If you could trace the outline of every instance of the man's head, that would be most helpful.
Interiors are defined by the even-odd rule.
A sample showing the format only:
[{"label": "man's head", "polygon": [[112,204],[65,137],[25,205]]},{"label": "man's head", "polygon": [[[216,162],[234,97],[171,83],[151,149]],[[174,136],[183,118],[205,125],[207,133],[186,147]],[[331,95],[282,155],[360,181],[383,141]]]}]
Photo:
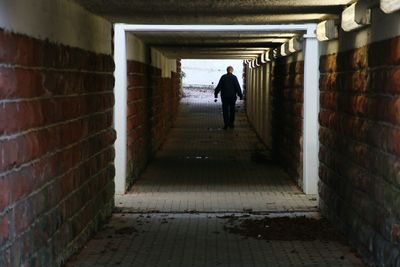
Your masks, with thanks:
[{"label": "man's head", "polygon": [[228,66],[227,69],[227,73],[233,73],[234,70],[232,66]]}]

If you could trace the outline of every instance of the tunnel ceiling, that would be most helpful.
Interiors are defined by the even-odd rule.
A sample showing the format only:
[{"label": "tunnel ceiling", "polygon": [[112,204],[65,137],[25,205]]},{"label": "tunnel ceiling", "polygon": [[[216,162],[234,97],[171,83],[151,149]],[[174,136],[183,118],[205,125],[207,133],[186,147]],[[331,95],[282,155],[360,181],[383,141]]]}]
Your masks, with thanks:
[{"label": "tunnel ceiling", "polygon": [[283,33],[261,33],[247,33],[221,32],[209,33],[195,32],[161,33],[136,33],[135,35],[148,44],[155,47],[163,52],[167,57],[176,58],[250,58],[255,57],[267,48],[272,48],[277,46],[300,33],[299,32]]},{"label": "tunnel ceiling", "polygon": [[[327,19],[336,19],[346,5],[354,1],[351,0],[217,0],[205,0],[199,1],[163,0],[74,0],[90,11],[116,23],[139,24],[223,24],[231,25],[262,24],[300,24],[317,22]],[[276,47],[293,37],[300,34],[299,32],[276,33],[272,32],[264,33],[242,33],[229,32],[213,33],[191,32],[167,33],[156,32],[146,33],[142,32],[134,34],[146,43],[159,49],[167,56],[173,58],[251,58],[266,49]]]},{"label": "tunnel ceiling", "polygon": [[114,22],[132,23],[171,24],[248,24],[295,23],[314,22],[330,16],[335,16],[342,10],[342,6],[352,2],[352,0],[217,0],[194,0],[188,1],[174,0],[75,0],[80,4],[87,8],[88,10],[106,17]]}]

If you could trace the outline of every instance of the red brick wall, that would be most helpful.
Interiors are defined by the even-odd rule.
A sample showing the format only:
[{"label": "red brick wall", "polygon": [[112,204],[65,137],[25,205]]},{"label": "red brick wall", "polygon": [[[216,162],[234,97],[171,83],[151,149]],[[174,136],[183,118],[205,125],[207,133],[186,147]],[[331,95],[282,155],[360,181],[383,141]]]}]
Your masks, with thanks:
[{"label": "red brick wall", "polygon": [[68,256],[85,243],[89,235],[97,229],[104,218],[110,214],[113,206],[113,186],[114,169],[113,165],[115,132],[112,128],[114,70],[113,59],[107,55],[99,55],[79,49],[64,46],[5,32],[0,29],[0,266],[57,266]]},{"label": "red brick wall", "polygon": [[176,116],[179,103],[179,99],[180,78],[178,74],[173,72],[171,78],[161,78],[161,70],[146,64],[134,61],[128,61],[128,103],[127,126],[127,139],[128,184],[130,184],[143,170],[149,159],[162,144]]},{"label": "red brick wall", "polygon": [[398,266],[400,260],[400,198],[400,37],[372,44],[358,49],[321,57],[320,66],[321,76],[320,81],[321,101],[320,124],[320,186],[321,206],[323,213],[337,223],[364,255],[381,266]]},{"label": "red brick wall", "polygon": [[303,76],[304,62],[300,61],[288,62],[287,59],[278,59],[273,66],[272,73],[272,88],[271,92],[272,106],[272,149],[278,160],[290,175],[294,179],[301,184],[302,174],[302,143],[303,121]]}]

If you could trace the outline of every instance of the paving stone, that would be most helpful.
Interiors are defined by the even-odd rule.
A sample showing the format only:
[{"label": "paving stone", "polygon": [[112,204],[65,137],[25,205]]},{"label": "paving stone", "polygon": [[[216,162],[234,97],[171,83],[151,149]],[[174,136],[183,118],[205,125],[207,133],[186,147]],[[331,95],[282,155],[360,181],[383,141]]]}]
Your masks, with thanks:
[{"label": "paving stone", "polygon": [[[123,267],[133,266],[148,267],[283,267],[298,266],[317,267],[328,266],[335,267],[364,266],[359,258],[352,253],[350,248],[338,242],[324,241],[278,241],[247,238],[227,231],[223,229],[230,217],[251,218],[286,216],[303,216],[320,217],[317,208],[317,196],[305,196],[291,178],[280,168],[270,162],[257,163],[252,160],[252,152],[265,150],[248,124],[243,111],[239,110],[235,129],[226,131],[220,129],[221,123],[220,105],[211,102],[212,93],[206,97],[196,94],[183,99],[179,118],[162,149],[128,194],[116,197],[116,206],[123,211],[129,211],[134,213],[115,213],[108,223],[87,245],[83,250],[65,266],[70,267],[114,266]],[[256,215],[257,211],[266,215]]]},{"label": "paving stone", "polygon": [[235,129],[231,130],[221,130],[222,123],[221,104],[213,102],[212,92],[203,92],[187,91],[187,97],[183,98],[178,118],[162,149],[134,185],[128,194],[116,196],[116,206],[125,211],[144,212],[152,211],[171,212],[197,211],[202,212],[238,212],[246,210],[269,212],[291,210],[291,211],[316,210],[317,202],[316,196],[307,196],[299,189],[294,180],[272,161],[259,162],[254,160],[254,153],[262,151],[268,155],[268,149],[263,146],[248,123],[241,102],[237,113]]},{"label": "paving stone", "polygon": [[[159,213],[157,214],[150,214],[150,218],[142,217],[138,214],[115,214],[105,229],[100,232],[87,245],[75,259],[68,263],[66,267],[119,266],[147,266],[158,267],[219,266],[244,266],[248,267],[257,266],[280,266],[284,267],[293,266],[336,266],[364,266],[359,258],[352,253],[350,248],[337,242],[323,241],[274,241],[249,238],[245,239],[240,235],[229,233],[223,229],[227,219],[218,218],[221,214],[212,213],[190,214],[167,214]],[[114,231],[125,227],[134,227],[139,232],[123,235],[116,235]],[[167,219],[168,223],[163,223],[163,219]],[[250,215],[256,218],[261,215]],[[149,220],[149,223],[141,223]]]}]

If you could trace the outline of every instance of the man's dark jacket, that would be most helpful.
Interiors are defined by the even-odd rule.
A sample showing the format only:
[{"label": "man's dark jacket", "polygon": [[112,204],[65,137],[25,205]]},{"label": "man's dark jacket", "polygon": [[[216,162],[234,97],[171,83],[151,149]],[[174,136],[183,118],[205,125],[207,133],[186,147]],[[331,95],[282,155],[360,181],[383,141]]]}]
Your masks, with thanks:
[{"label": "man's dark jacket", "polygon": [[219,92],[221,92],[221,98],[224,99],[236,99],[236,95],[238,95],[242,100],[243,96],[237,77],[231,73],[228,73],[223,75],[220,79],[218,84],[214,92],[215,98],[217,98]]}]

